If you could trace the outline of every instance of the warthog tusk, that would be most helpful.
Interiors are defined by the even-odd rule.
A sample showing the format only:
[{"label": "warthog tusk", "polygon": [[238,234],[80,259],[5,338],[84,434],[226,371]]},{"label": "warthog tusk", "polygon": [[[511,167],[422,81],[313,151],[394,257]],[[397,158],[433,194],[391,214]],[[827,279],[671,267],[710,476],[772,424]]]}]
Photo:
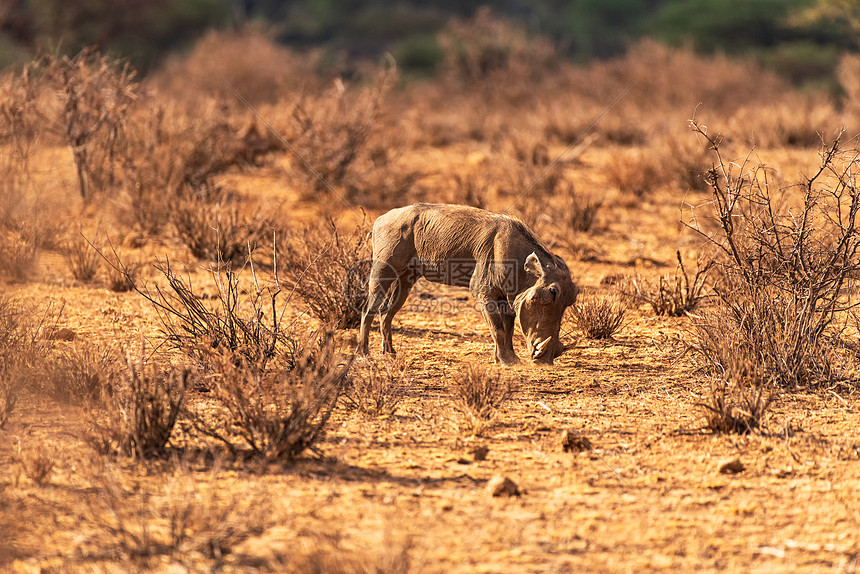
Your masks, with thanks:
[{"label": "warthog tusk", "polygon": [[533,355],[535,359],[540,356],[544,353],[547,348],[548,344],[552,337],[548,337],[537,344],[535,347]]}]

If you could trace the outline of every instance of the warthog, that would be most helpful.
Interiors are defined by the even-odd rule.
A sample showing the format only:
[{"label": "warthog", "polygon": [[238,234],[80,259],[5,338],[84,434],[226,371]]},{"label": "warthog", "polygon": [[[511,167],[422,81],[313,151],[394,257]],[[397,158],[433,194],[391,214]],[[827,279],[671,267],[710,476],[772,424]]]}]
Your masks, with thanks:
[{"label": "warthog", "polygon": [[469,288],[490,328],[495,347],[495,362],[510,364],[519,362],[512,343],[515,318],[524,334],[528,353],[533,361],[550,364],[565,350],[558,337],[564,310],[576,301],[578,290],[563,259],[552,253],[521,220],[468,206],[432,204],[415,204],[386,212],[375,221],[372,234],[373,258],[369,279],[367,303],[362,313],[359,351],[368,354],[369,331],[374,315],[383,314],[380,323],[384,353],[394,353],[391,330],[392,319],[401,308],[415,282],[422,276],[433,282]]}]

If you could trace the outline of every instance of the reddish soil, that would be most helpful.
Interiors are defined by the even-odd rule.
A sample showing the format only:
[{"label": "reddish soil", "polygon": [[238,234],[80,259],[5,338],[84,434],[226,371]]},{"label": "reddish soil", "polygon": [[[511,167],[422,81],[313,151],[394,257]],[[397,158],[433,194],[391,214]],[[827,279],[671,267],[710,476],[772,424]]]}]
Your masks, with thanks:
[{"label": "reddish soil", "polygon": [[[590,341],[565,322],[564,341],[571,346],[550,368],[526,364],[499,370],[517,386],[512,398],[478,434],[455,407],[447,381],[471,361],[489,362],[492,350],[489,334],[479,315],[461,308],[469,306],[466,292],[426,284],[395,319],[395,346],[410,365],[404,399],[393,416],[374,418],[338,407],[317,458],[311,453],[292,466],[217,457],[141,464],[97,455],[77,437],[87,415],[78,407],[58,405],[40,396],[26,396],[0,437],[0,569],[10,571],[200,571],[218,564],[223,571],[536,572],[615,571],[854,572],[860,559],[860,408],[856,395],[787,393],[777,397],[762,432],[748,435],[715,435],[705,431],[701,403],[709,389],[684,345],[691,319],[656,317],[646,304],[630,312],[626,323],[611,341]],[[602,167],[614,149],[596,148],[563,169],[581,191],[606,194],[596,231],[582,239],[594,255],[581,260],[546,228],[541,232],[568,261],[575,281],[586,289],[601,290],[604,276],[636,273],[652,278],[674,271],[676,249],[693,262],[702,242],[680,224],[682,202],[697,203],[706,198],[664,189],[646,199],[627,199],[607,189]],[[75,283],[58,254],[42,254],[31,281],[4,289],[42,306],[48,301],[63,308],[60,325],[76,331],[78,342],[115,342],[133,351],[143,335],[157,341],[159,323],[150,305],[135,293],[117,294],[100,285]],[[135,557],[136,539],[164,541],[170,513],[189,504],[205,515],[188,538],[205,537],[217,524],[233,524],[237,542],[217,561],[198,548]],[[240,190],[293,202],[296,221],[310,221],[318,208],[283,193],[265,169],[227,175]],[[151,240],[138,249],[140,257],[169,256],[177,269],[186,266],[199,293],[216,293],[210,275],[187,252],[172,242]],[[57,465],[45,483],[40,486],[23,471],[19,458],[51,447]],[[495,475],[507,476],[519,486],[520,496],[492,497],[486,486]],[[565,429],[587,438],[594,449],[565,453],[560,438]],[[785,177],[795,178],[799,153],[779,150],[768,156],[794,168]],[[373,330],[371,359],[356,359],[356,370],[378,358],[379,334]],[[446,149],[445,157],[461,158],[478,149]],[[721,473],[722,464],[738,458],[737,472]],[[474,460],[473,449],[487,447],[486,460]],[[189,427],[181,420],[177,443],[182,444]],[[507,198],[492,198],[491,208],[504,209]],[[207,401],[201,393],[192,393],[191,401]],[[147,279],[158,282],[158,274],[148,269]],[[523,357],[521,337],[514,342]]]}]

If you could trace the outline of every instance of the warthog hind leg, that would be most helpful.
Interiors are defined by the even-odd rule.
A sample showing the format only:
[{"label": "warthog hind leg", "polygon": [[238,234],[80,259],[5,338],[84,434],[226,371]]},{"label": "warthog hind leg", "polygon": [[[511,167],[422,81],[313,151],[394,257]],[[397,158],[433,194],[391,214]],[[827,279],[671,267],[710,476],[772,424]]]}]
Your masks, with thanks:
[{"label": "warthog hind leg", "polygon": [[383,353],[395,355],[392,337],[392,331],[391,327],[393,318],[402,307],[406,300],[414,283],[409,273],[401,274],[395,289],[380,321],[380,329],[383,340]]}]

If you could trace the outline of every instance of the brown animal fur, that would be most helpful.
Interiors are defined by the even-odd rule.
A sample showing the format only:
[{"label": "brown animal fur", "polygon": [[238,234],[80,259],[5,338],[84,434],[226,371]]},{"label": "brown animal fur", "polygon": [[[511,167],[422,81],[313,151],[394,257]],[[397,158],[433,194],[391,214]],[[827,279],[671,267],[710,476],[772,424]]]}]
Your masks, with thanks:
[{"label": "brown animal fur", "polygon": [[415,204],[386,212],[373,225],[373,262],[370,276],[368,301],[362,315],[359,351],[368,353],[369,327],[375,315],[382,313],[380,324],[383,339],[383,353],[394,353],[390,323],[404,303],[412,286],[422,276],[431,281],[468,288],[477,301],[490,328],[495,345],[495,362],[513,363],[518,361],[512,342],[515,319],[520,324],[531,359],[549,364],[564,350],[558,338],[561,320],[565,309],[575,301],[578,290],[564,261],[549,250],[521,220],[468,206],[431,204]]}]

